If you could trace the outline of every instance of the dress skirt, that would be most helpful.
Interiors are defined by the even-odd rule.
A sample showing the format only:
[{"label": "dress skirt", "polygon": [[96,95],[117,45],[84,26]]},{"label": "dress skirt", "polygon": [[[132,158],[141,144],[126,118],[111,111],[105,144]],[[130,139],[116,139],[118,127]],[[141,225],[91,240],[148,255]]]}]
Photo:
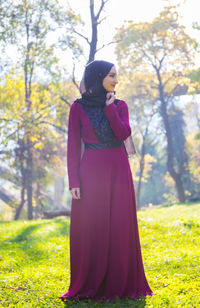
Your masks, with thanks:
[{"label": "dress skirt", "polygon": [[135,194],[133,181],[127,154],[124,145],[115,148],[95,149],[85,149],[80,162],[80,182],[81,198],[78,200],[72,199],[70,233],[70,258],[71,276],[70,285],[68,291],[59,298],[65,301],[68,299],[79,299],[88,297],[97,301],[102,300],[109,300],[114,301],[116,297],[123,298],[128,297],[134,299],[153,294],[145,276],[142,258],[138,229]]}]

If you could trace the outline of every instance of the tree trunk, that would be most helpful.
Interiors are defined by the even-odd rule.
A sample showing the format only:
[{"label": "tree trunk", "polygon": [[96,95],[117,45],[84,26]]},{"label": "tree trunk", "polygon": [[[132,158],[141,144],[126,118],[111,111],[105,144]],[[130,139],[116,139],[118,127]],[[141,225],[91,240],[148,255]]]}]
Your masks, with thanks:
[{"label": "tree trunk", "polygon": [[62,198],[64,190],[64,178],[62,177],[56,176],[55,174],[54,179],[55,177],[54,186],[54,209],[57,210],[61,209],[63,207],[62,204]]},{"label": "tree trunk", "polygon": [[90,49],[88,63],[94,61],[95,56],[97,48],[97,18],[94,13],[94,0],[90,0],[90,13],[91,17],[92,31],[92,35],[90,45]]},{"label": "tree trunk", "polygon": [[27,158],[26,175],[26,181],[27,199],[27,214],[28,220],[32,220],[33,219],[33,215],[32,198],[32,194],[33,170],[33,161],[32,154],[31,143],[28,137],[27,139]]},{"label": "tree trunk", "polygon": [[19,217],[22,209],[24,205],[25,201],[25,191],[26,183],[25,176],[25,172],[22,159],[22,155],[20,158],[20,166],[22,179],[21,194],[21,201],[19,206],[17,207],[15,215],[14,220],[18,220]]},{"label": "tree trunk", "polygon": [[163,120],[166,133],[167,141],[167,168],[170,174],[174,180],[175,181],[178,198],[180,202],[185,202],[185,195],[182,181],[181,177],[184,171],[184,167],[182,165],[181,172],[176,172],[173,163],[174,159],[174,155],[172,143],[172,138],[168,115],[167,112],[167,105],[164,96],[164,94],[162,82],[159,70],[160,69],[156,69],[159,85],[159,91],[161,106],[161,111],[160,113]]},{"label": "tree trunk", "polygon": [[19,217],[22,209],[24,205],[25,201],[25,188],[26,187],[22,186],[21,191],[21,201],[19,206],[17,207],[15,215],[14,220],[18,220]]},{"label": "tree trunk", "polygon": [[[25,99],[27,111],[28,113],[31,109],[31,105],[32,105],[31,101],[32,85],[32,77],[34,65],[34,62],[31,63],[30,58],[30,22],[31,22],[28,14],[28,10],[25,11],[26,17],[26,25],[25,23],[26,29],[26,48],[27,48],[24,65],[25,90]],[[30,135],[30,128],[26,127],[25,126],[26,154],[27,152],[26,161],[26,180],[27,202],[27,216],[29,220],[33,220],[32,196],[33,170],[33,168],[32,145],[29,137]]]},{"label": "tree trunk", "polygon": [[183,184],[181,178],[181,176],[179,175],[176,180],[176,187],[178,195],[178,198],[180,202],[185,202],[185,196]]}]

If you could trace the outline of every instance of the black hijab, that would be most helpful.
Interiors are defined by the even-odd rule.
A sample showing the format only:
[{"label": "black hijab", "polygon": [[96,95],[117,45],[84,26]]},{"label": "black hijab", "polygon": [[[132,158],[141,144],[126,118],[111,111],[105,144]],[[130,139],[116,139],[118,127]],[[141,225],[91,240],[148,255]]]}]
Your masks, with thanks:
[{"label": "black hijab", "polygon": [[106,100],[107,91],[103,86],[103,79],[107,76],[114,64],[109,62],[103,61],[98,61],[96,60],[87,65],[85,69],[83,79],[86,92],[83,93],[81,99],[75,100],[80,103],[87,114],[90,120],[90,122],[98,139],[100,143],[107,144],[113,143],[114,135],[104,111],[105,104]]}]

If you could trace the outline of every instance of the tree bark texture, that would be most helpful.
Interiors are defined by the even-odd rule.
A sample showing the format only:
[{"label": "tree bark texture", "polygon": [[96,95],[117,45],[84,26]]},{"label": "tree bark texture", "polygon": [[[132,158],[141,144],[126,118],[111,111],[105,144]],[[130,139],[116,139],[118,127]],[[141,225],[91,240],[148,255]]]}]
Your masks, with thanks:
[{"label": "tree bark texture", "polygon": [[174,159],[174,155],[172,141],[172,136],[170,127],[169,122],[169,120],[167,112],[167,104],[165,100],[163,86],[161,78],[159,69],[155,67],[159,84],[158,87],[160,99],[161,106],[160,111],[161,117],[162,117],[166,133],[167,143],[167,168],[169,172],[173,179],[174,179],[177,192],[178,198],[180,202],[185,202],[185,195],[184,190],[183,183],[181,178],[184,171],[184,167],[182,166],[181,170],[179,173],[175,171],[174,165],[173,163]]}]

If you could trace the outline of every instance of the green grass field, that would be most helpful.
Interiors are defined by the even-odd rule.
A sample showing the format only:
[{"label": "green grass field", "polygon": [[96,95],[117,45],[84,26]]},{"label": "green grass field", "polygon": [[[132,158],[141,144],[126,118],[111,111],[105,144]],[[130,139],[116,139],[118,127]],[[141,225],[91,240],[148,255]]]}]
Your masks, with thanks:
[{"label": "green grass field", "polygon": [[69,230],[70,222],[68,218],[63,217],[51,220],[43,220],[8,222],[0,222],[0,307],[120,307],[200,307],[200,203],[182,204],[165,207],[153,207],[138,212],[138,218],[143,258],[147,278],[151,287],[157,294],[152,297],[148,297],[134,301],[126,299],[118,300],[114,303],[95,303],[90,300],[86,302],[73,301],[66,305],[57,297],[67,291],[70,280],[69,237]]}]

